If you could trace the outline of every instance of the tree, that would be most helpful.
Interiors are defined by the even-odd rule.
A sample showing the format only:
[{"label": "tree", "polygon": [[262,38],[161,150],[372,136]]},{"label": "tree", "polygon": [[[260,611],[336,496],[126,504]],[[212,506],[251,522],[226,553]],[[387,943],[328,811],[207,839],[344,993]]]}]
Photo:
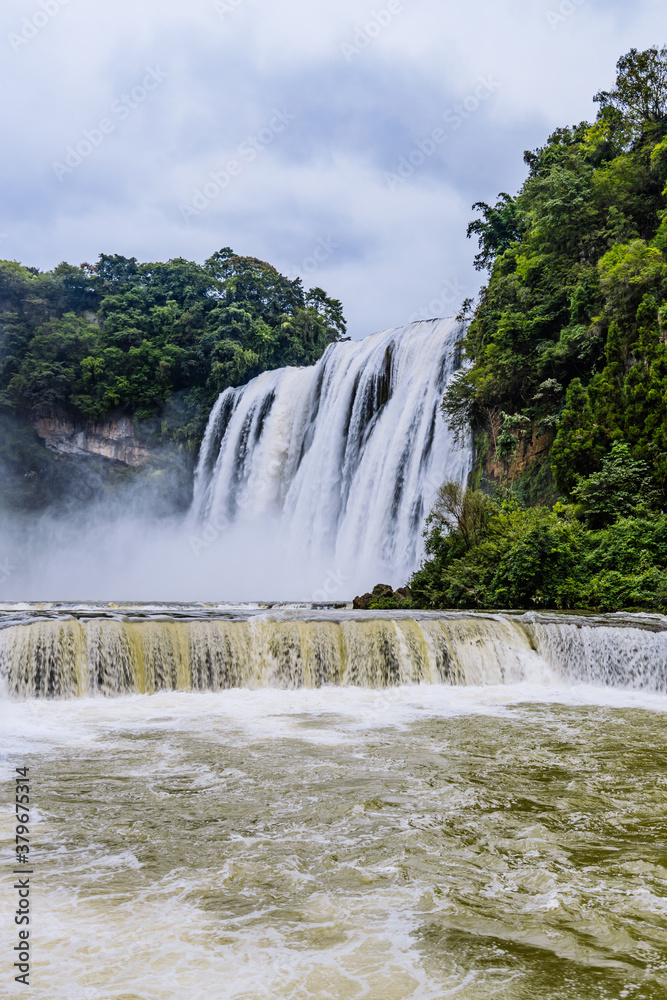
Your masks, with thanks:
[{"label": "tree", "polygon": [[428,526],[437,530],[445,528],[459,532],[467,549],[473,548],[482,536],[491,516],[491,502],[483,493],[469,489],[457,481],[446,481],[439,489],[436,501],[427,521]]},{"label": "tree", "polygon": [[615,109],[630,127],[632,133],[636,136],[641,134],[650,123],[661,123],[667,120],[667,45],[660,48],[654,47],[641,51],[633,48],[617,61],[617,76],[614,88],[609,91],[600,91],[594,96],[594,101],[600,104],[601,114],[607,109]]},{"label": "tree", "polygon": [[182,394],[180,412],[185,416],[194,449],[216,395],[227,387],[239,385],[268,368],[316,363],[329,343],[342,339],[346,328],[341,304],[317,287],[305,293],[299,280],[292,281],[261,260],[235,255],[230,248],[222,248],[203,265],[182,258],[140,264],[136,258],[101,254],[96,266],[61,264],[52,272],[41,273],[12,262],[0,262],[0,405],[24,416],[60,414],[76,419],[100,419],[115,408],[140,419],[156,417],[176,394]]},{"label": "tree", "polygon": [[610,524],[619,518],[629,516],[640,506],[648,510],[657,508],[660,499],[652,481],[651,469],[646,462],[633,458],[629,445],[622,441],[615,441],[611,451],[603,460],[601,470],[580,481],[573,491],[573,497],[580,505],[584,518],[590,527],[597,528]]},{"label": "tree", "polygon": [[577,483],[579,476],[592,472],[600,459],[600,449],[596,440],[597,434],[588,392],[579,379],[575,377],[568,388],[565,405],[551,453],[552,470],[557,485],[563,494],[569,495]]},{"label": "tree", "polygon": [[485,202],[475,202],[472,207],[481,211],[484,218],[471,221],[467,229],[467,238],[477,235],[480,249],[476,256],[474,265],[476,269],[482,270],[490,267],[497,256],[519,239],[523,228],[516,201],[505,192],[501,192],[495,206],[491,207]]}]

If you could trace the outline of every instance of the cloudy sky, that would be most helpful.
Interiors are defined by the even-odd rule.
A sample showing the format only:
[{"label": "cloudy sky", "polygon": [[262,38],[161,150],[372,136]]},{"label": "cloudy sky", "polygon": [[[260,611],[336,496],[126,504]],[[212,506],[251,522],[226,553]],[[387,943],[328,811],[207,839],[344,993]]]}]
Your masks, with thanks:
[{"label": "cloudy sky", "polygon": [[667,13],[663,0],[469,0],[465,4],[428,0],[153,0],[3,0],[1,20],[4,155],[1,163],[0,256],[48,270],[62,260],[77,264],[112,251],[150,261],[181,257],[202,261],[222,245],[269,261],[283,271],[342,299],[354,338],[420,317],[454,314],[463,298],[478,291],[481,276],[471,267],[476,245],[464,237],[473,202],[516,191],[525,176],[522,151],[542,143],[553,128],[595,116],[594,92],[613,83],[616,59],[629,48],[667,42]]}]

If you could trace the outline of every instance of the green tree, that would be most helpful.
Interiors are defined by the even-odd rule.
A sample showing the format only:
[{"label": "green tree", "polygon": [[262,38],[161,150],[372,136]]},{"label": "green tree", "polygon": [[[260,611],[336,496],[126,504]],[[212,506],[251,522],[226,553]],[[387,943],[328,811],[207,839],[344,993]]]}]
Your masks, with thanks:
[{"label": "green tree", "polygon": [[655,510],[659,506],[660,496],[654,485],[649,465],[643,461],[634,459],[628,444],[622,441],[615,441],[610,452],[604,457],[600,471],[580,481],[571,493],[580,506],[584,518],[589,526],[594,528],[603,527],[622,517],[627,517],[636,511],[638,507]]},{"label": "green tree", "polygon": [[613,109],[630,128],[634,134],[642,132],[649,123],[663,123],[667,117],[667,45],[660,48],[654,47],[641,51],[634,48],[620,58],[617,64],[617,75],[615,86],[609,91],[600,91],[594,96],[594,101],[599,103],[603,112],[607,109]]},{"label": "green tree", "polygon": [[58,413],[77,419],[100,419],[113,410],[146,420],[164,412],[170,400],[180,394],[183,400],[164,424],[170,435],[182,440],[185,432],[175,421],[177,412],[187,421],[189,443],[194,449],[204,429],[207,413],[220,390],[241,384],[267,368],[315,363],[329,344],[345,337],[345,323],[341,304],[318,287],[305,292],[299,280],[289,280],[264,261],[236,255],[226,247],[202,265],[179,258],[164,262],[140,263],[136,258],[101,254],[97,264],[77,267],[62,262],[53,272],[42,273],[12,262],[0,262],[0,300],[5,305],[0,317],[0,407],[31,418]]},{"label": "green tree", "polygon": [[481,270],[490,267],[495,258],[519,239],[524,226],[516,201],[505,192],[501,192],[497,204],[492,207],[483,202],[475,202],[472,207],[482,213],[483,218],[470,222],[467,229],[467,237],[477,236],[480,249],[475,258],[475,268]]},{"label": "green tree", "polygon": [[455,530],[460,534],[465,546],[469,551],[480,541],[488,524],[491,514],[491,505],[488,497],[482,493],[465,487],[459,481],[446,481],[439,489],[435,504],[427,520],[427,527],[433,529],[440,535],[446,530]]},{"label": "green tree", "polygon": [[551,453],[552,470],[556,484],[563,494],[569,495],[575,487],[579,477],[593,471],[599,462],[601,455],[601,449],[598,439],[598,429],[594,423],[593,414],[587,390],[582,384],[579,378],[572,380],[567,392],[565,405]]}]

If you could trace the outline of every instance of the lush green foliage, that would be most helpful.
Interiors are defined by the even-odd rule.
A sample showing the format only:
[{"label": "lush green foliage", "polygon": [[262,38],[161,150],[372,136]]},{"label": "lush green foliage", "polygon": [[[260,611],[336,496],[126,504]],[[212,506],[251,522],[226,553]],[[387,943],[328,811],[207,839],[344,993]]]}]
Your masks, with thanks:
[{"label": "lush green foliage", "polygon": [[[502,193],[496,205],[476,204],[482,215],[467,230],[479,240],[478,266],[491,272],[463,341],[469,364],[457,375],[442,405],[452,428],[474,425],[478,455],[477,480],[496,478],[496,497],[445,483],[427,523],[427,560],[410,582],[415,607],[635,609],[667,611],[667,478],[667,47],[622,56],[614,89],[595,95],[600,107],[596,122],[557,130],[540,150],[524,154],[530,173],[516,199]],[[465,529],[465,511],[476,511],[476,530]],[[554,499],[553,506],[530,505],[549,495]]]},{"label": "lush green foliage", "polygon": [[56,413],[86,420],[100,419],[112,410],[144,419],[160,415],[171,436],[196,444],[212,402],[223,388],[239,385],[265,369],[315,363],[329,343],[344,338],[345,323],[340,302],[328,298],[320,287],[304,292],[300,280],[289,280],[263,261],[237,256],[228,247],[211,256],[203,266],[179,258],[165,263],[138,263],[136,259],[102,254],[95,266],[62,264],[46,274],[14,262],[0,261],[0,408],[29,418]]},{"label": "lush green foliage", "polygon": [[[428,520],[427,547],[428,560],[410,581],[412,606],[430,608],[530,608],[667,611],[667,516],[652,509],[642,497],[633,505],[621,503],[604,528],[588,529],[581,515],[589,509],[558,503],[554,509],[522,506],[510,490],[493,498],[479,491],[465,490],[464,505],[478,512],[476,533],[466,536],[445,512],[447,501],[442,498],[453,484],[442,486],[439,500]],[[580,492],[588,498],[597,490],[606,493],[618,477],[618,466],[624,464],[626,475],[633,475],[632,461],[616,453],[598,476],[583,481]]]},{"label": "lush green foliage", "polygon": [[479,240],[478,267],[489,267],[490,273],[463,345],[471,365],[459,374],[443,402],[445,411],[454,426],[472,420],[485,462],[497,458],[511,480],[523,473],[520,447],[546,437],[556,486],[562,495],[570,498],[580,479],[597,470],[615,441],[625,441],[636,459],[648,463],[655,486],[667,499],[667,49],[628,52],[619,62],[616,87],[595,97],[601,107],[596,122],[557,130],[540,150],[524,154],[530,173],[516,199],[503,194],[495,206],[478,204],[483,216],[468,228]]}]

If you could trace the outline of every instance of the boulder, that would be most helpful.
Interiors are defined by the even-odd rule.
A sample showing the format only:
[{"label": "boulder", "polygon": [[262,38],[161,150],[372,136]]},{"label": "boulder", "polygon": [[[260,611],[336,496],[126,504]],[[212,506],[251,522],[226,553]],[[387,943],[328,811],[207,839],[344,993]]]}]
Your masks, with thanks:
[{"label": "boulder", "polygon": [[365,595],[355,597],[353,601],[353,608],[359,610],[369,610],[374,596],[370,593],[363,594]]},{"label": "boulder", "polygon": [[378,600],[384,598],[399,604],[404,601],[409,600],[411,596],[410,588],[406,587],[402,587],[395,591],[388,585],[383,584],[379,584],[374,587],[372,592],[354,598],[353,605],[353,609],[364,610],[369,610],[372,604],[376,604]]}]

